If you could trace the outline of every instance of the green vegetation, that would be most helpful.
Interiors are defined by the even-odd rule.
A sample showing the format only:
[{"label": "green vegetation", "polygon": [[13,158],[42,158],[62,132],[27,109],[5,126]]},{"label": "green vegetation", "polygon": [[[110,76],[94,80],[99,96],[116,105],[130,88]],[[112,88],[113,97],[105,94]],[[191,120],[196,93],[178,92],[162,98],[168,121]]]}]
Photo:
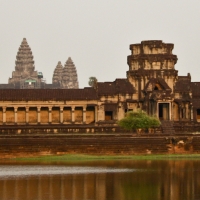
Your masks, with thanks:
[{"label": "green vegetation", "polygon": [[74,154],[66,154],[64,155],[50,155],[46,156],[30,157],[22,157],[18,158],[4,159],[4,161],[8,161],[25,162],[72,162],[77,161],[75,162],[82,161],[101,161],[106,160],[104,161],[111,160],[164,160],[168,159],[172,160],[176,159],[178,160],[187,159],[200,159],[200,154],[177,154],[157,155],[110,155],[94,155]]},{"label": "green vegetation", "polygon": [[160,126],[160,120],[155,117],[148,116],[147,113],[141,110],[136,110],[138,111],[133,111],[127,112],[125,117],[118,122],[119,126],[127,130],[133,130],[142,129],[155,128]]},{"label": "green vegetation", "polygon": [[96,77],[89,77],[89,81],[88,82],[89,86],[94,87],[96,86],[97,82],[98,81]]}]

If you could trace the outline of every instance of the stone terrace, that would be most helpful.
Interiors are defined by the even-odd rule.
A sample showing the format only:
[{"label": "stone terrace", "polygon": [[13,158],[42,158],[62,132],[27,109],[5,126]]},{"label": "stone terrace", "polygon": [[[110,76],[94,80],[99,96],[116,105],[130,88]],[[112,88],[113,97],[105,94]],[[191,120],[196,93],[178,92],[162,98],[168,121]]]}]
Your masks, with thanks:
[{"label": "stone terrace", "polygon": [[147,136],[145,135],[137,136],[134,134],[45,134],[47,135],[41,134],[33,135],[29,134],[23,135],[18,135],[0,135],[0,155],[2,158],[20,156],[47,155],[52,155],[72,153],[79,154],[116,155],[154,154],[186,153],[196,153],[200,152],[200,136],[178,136],[174,137],[170,136],[157,136],[151,135]]}]

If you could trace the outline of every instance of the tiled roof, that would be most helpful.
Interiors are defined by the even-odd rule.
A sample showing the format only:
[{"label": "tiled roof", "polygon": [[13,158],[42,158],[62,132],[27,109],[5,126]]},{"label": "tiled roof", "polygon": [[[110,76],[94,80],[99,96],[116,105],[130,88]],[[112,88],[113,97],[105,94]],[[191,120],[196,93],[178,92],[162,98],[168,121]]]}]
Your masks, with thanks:
[{"label": "tiled roof", "polygon": [[195,98],[197,99],[192,99],[192,103],[193,107],[198,108],[200,109],[200,98]]},{"label": "tiled roof", "polygon": [[126,79],[117,79],[113,82],[98,82],[97,85],[98,91],[98,95],[108,95],[110,96],[118,94],[118,93],[123,94],[131,94],[135,93],[135,90],[131,83]]},{"label": "tiled roof", "polygon": [[187,78],[189,77],[187,76],[180,76],[179,75],[178,80],[175,85],[174,88],[175,91],[178,92],[186,92],[190,91],[190,86],[191,80]]},{"label": "tiled roof", "polygon": [[200,82],[191,82],[190,87],[191,85],[192,95],[194,97],[200,97]]},{"label": "tiled roof", "polygon": [[83,89],[0,89],[0,100],[5,101],[40,101],[59,100],[95,100],[97,99],[97,95],[95,89],[91,88],[85,88]]}]

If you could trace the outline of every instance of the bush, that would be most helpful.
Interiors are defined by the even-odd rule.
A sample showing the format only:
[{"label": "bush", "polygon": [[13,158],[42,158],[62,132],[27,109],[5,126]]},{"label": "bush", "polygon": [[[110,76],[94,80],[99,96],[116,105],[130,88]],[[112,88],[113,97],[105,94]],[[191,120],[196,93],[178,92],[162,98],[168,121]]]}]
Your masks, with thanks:
[{"label": "bush", "polygon": [[155,128],[160,126],[160,120],[155,117],[148,116],[147,113],[141,110],[137,110],[139,111],[133,111],[127,112],[125,117],[119,121],[118,120],[118,125],[123,128],[127,130],[145,129],[151,128]]}]

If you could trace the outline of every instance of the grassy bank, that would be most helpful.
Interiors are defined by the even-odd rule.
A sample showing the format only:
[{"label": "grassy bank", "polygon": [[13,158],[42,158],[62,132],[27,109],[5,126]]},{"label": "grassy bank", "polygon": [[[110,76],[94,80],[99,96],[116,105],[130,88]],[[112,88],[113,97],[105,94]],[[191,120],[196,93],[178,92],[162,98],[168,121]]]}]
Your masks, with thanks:
[{"label": "grassy bank", "polygon": [[4,160],[10,161],[29,162],[64,162],[77,161],[94,161],[113,160],[164,160],[168,159],[172,160],[177,159],[175,160],[190,159],[196,159],[200,160],[200,154],[177,154],[157,155],[93,155],[75,154],[68,154],[64,155],[52,155],[44,156],[32,157],[28,157],[8,158]]}]

